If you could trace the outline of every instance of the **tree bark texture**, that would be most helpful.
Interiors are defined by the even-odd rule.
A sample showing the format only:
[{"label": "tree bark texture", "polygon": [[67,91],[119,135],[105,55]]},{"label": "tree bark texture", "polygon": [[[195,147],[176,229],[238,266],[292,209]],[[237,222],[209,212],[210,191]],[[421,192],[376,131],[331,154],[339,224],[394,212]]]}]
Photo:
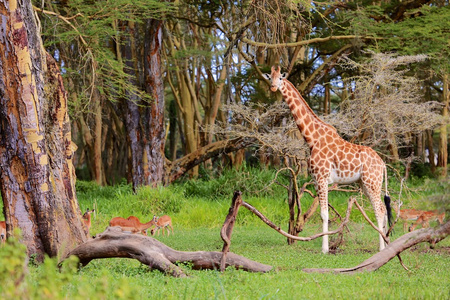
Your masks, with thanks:
[{"label": "tree bark texture", "polygon": [[[162,30],[163,22],[159,20],[150,19],[144,27],[145,33],[144,45],[143,70],[145,91],[151,98],[150,102],[146,102],[137,95],[125,92],[129,97],[124,100],[125,122],[130,152],[130,164],[129,169],[131,176],[134,190],[139,186],[147,185],[154,186],[162,183],[164,176],[164,166],[165,158],[164,154],[165,138],[164,113],[164,88],[161,71],[161,48]],[[136,51],[137,29],[133,23],[129,22],[127,28],[122,29],[127,31],[128,36],[128,43],[124,43],[122,47],[122,51],[126,68],[126,73],[130,74],[132,79],[137,83],[140,77],[138,67],[135,63],[139,60],[139,55]]]},{"label": "tree bark texture", "polygon": [[13,228],[20,228],[29,255],[36,254],[38,260],[43,258],[44,253],[54,257],[60,252],[65,253],[76,244],[86,240],[86,234],[81,223],[81,216],[74,189],[75,177],[71,159],[75,149],[71,139],[70,125],[67,113],[67,96],[55,61],[49,56],[45,56],[30,1],[10,1],[0,4],[0,161],[0,186],[7,226],[7,236],[11,235]]},{"label": "tree bark texture", "polygon": [[[140,96],[130,91],[126,90],[124,91],[126,98],[122,100],[122,104],[124,115],[124,121],[126,133],[126,138],[128,145],[129,156],[128,169],[134,189],[141,185],[145,185],[144,171],[143,166],[143,158],[145,143],[145,137],[140,122],[141,116],[140,105],[142,104]],[[140,60],[136,52],[136,28],[134,23],[129,22],[121,28],[126,34],[118,55],[119,57],[123,57],[125,72],[130,75],[130,83],[138,86],[138,68],[136,64]]]},{"label": "tree bark texture", "polygon": [[151,19],[147,21],[146,36],[144,44],[144,73],[146,92],[151,95],[152,101],[144,115],[144,119],[148,126],[148,153],[146,153],[148,157],[148,165],[146,168],[144,163],[145,178],[148,178],[148,184],[154,186],[162,183],[164,176],[164,167],[165,157],[164,153],[165,141],[165,135],[164,112],[165,107],[164,94],[164,84],[162,76],[161,55],[163,20]]},{"label": "tree bark texture", "polygon": [[[448,124],[443,124],[440,128],[439,144],[438,161],[438,167],[441,167],[439,176],[443,178],[447,178],[448,169],[447,171],[448,155],[448,132],[447,130]],[[448,117],[448,113],[450,106],[450,92],[449,83],[450,79],[448,74],[443,75],[443,104],[444,104],[443,108],[442,115],[445,119]]]},{"label": "tree bark texture", "polygon": [[[190,252],[177,251],[171,248],[151,237],[137,234],[123,233],[119,227],[109,227],[105,231],[94,238],[72,250],[67,256],[74,255],[80,259],[80,263],[85,265],[94,259],[118,257],[136,259],[152,268],[156,269],[176,277],[185,277],[186,275],[180,267],[174,264],[187,262],[192,263],[194,269],[219,269],[222,256],[222,252],[208,252],[204,251]],[[259,263],[233,253],[228,253],[225,265],[226,267],[231,266],[248,271],[255,272],[267,272],[271,270],[271,266]]]},{"label": "tree bark texture", "polygon": [[324,269],[303,269],[303,271],[310,273],[314,272],[323,273],[342,273],[349,274],[361,272],[370,272],[376,270],[405,250],[417,244],[424,242],[428,242],[434,244],[442,240],[450,234],[450,220],[446,223],[436,228],[430,228],[417,230],[406,234],[402,236],[393,242],[387,245],[385,249],[377,253],[357,266],[350,268]]}]

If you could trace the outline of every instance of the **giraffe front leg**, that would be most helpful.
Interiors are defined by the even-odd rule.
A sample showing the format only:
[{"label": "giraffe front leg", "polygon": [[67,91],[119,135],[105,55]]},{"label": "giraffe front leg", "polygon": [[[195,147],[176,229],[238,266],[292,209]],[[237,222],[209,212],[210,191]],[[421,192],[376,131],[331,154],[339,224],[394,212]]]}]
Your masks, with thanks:
[{"label": "giraffe front leg", "polygon": [[[322,182],[317,184],[317,190],[319,198],[319,202],[321,211],[321,216],[323,223],[323,229],[322,227],[323,232],[328,232],[328,224],[329,220],[328,207],[328,185],[326,181]],[[322,252],[326,255],[329,251],[329,238],[328,234],[323,236],[322,247]]]}]

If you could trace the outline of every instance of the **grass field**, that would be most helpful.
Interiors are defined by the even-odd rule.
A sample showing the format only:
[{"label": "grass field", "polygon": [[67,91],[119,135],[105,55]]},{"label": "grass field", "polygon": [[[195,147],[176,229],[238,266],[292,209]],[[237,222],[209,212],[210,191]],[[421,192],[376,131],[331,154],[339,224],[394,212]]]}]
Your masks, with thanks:
[{"label": "grass field", "polygon": [[[363,219],[357,210],[353,209],[349,230],[345,232],[344,242],[336,254],[322,255],[321,250],[321,239],[288,245],[285,238],[267,226],[245,209],[241,207],[233,233],[230,251],[259,262],[273,266],[273,270],[266,274],[252,273],[229,268],[223,273],[210,270],[194,271],[187,265],[183,266],[189,278],[173,278],[130,259],[111,259],[95,260],[78,272],[72,267],[63,268],[61,272],[57,271],[55,260],[48,259],[44,265],[29,267],[20,289],[11,289],[12,282],[17,271],[0,266],[0,281],[4,281],[0,287],[0,298],[51,299],[211,299],[387,299],[450,299],[450,242],[448,238],[432,249],[426,244],[421,244],[402,253],[402,258],[411,271],[405,271],[395,258],[375,272],[352,275],[312,274],[302,272],[303,268],[337,268],[354,266],[376,253],[378,248],[378,236]],[[185,251],[220,251],[223,243],[220,237],[220,230],[230,205],[234,187],[244,190],[243,199],[256,207],[270,219],[287,230],[288,211],[285,191],[278,187],[263,190],[262,186],[271,175],[263,173],[255,175],[250,173],[244,176],[229,175],[219,179],[179,183],[168,188],[142,189],[136,194],[132,194],[130,186],[98,187],[91,183],[81,181],[77,185],[78,197],[82,211],[95,207],[98,212],[93,216],[92,235],[102,232],[112,217],[135,215],[143,221],[150,220],[153,215],[169,214],[173,220],[175,235],[155,237],[173,249]],[[403,197],[405,205],[413,205],[417,208],[434,209],[441,203],[447,203],[448,182],[429,181],[415,186]],[[348,193],[330,193],[330,203],[343,214],[347,205]],[[300,235],[308,236],[321,231],[320,215],[316,214]],[[0,259],[18,256],[17,251],[4,247],[0,251]],[[392,240],[403,234],[402,224],[398,224]],[[365,200],[360,200],[370,214],[370,204]],[[312,201],[305,197],[302,201],[305,207]],[[393,199],[398,187],[392,186]],[[434,199],[427,202],[423,199]]]}]

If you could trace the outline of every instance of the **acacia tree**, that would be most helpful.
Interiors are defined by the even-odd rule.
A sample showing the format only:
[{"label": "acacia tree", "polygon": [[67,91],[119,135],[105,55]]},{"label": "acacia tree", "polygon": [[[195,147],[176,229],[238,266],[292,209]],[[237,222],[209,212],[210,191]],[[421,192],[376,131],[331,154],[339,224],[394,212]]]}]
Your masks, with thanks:
[{"label": "acacia tree", "polygon": [[404,148],[412,148],[412,136],[424,131],[436,128],[445,122],[438,112],[441,106],[438,101],[422,101],[422,96],[419,88],[420,84],[416,77],[407,75],[411,64],[423,62],[428,58],[424,55],[404,56],[390,54],[367,52],[370,57],[359,63],[348,58],[339,65],[343,70],[359,70],[360,74],[347,80],[353,86],[352,95],[341,102],[338,113],[329,115],[325,119],[334,126],[349,139],[368,146],[382,150],[388,148],[390,153],[385,153],[393,162],[401,159],[399,152]]},{"label": "acacia tree", "polygon": [[[71,95],[72,115],[78,130],[77,141],[80,145],[79,157],[83,157],[85,165],[90,172],[91,178],[99,184],[114,183],[114,177],[125,177],[121,167],[128,163],[128,178],[134,187],[141,185],[155,185],[160,183],[163,175],[164,123],[164,102],[161,61],[162,15],[170,10],[171,4],[157,1],[119,1],[110,2],[100,1],[91,2],[81,1],[62,2],[54,4],[46,2],[45,9],[34,8],[42,13],[45,29],[46,46],[56,52],[60,58],[60,63],[66,67],[65,81],[69,83]],[[111,170],[115,166],[119,170]]]},{"label": "acacia tree", "polygon": [[7,236],[11,235],[14,228],[20,228],[29,255],[36,254],[38,261],[46,254],[53,256],[67,253],[73,246],[87,240],[86,232],[82,225],[80,212],[75,193],[75,175],[71,159],[75,149],[71,140],[71,132],[67,109],[67,96],[58,67],[52,57],[45,54],[30,1],[10,1],[0,5],[0,47],[0,186],[7,228]]},{"label": "acacia tree", "polygon": [[[438,100],[443,103],[441,113],[444,118],[448,120],[448,114],[450,97],[449,95],[450,53],[448,45],[448,24],[450,20],[450,7],[445,1],[433,0],[422,1],[380,2],[377,6],[373,6],[363,9],[353,6],[354,12],[348,12],[350,28],[359,33],[363,32],[382,37],[374,47],[378,51],[393,51],[402,55],[413,55],[426,54],[429,58],[426,64],[422,64],[419,70],[422,75],[424,88],[428,100]],[[445,178],[447,174],[448,154],[448,121],[441,124],[439,128],[438,165],[440,171],[439,175]],[[426,133],[430,155],[434,153],[432,131]],[[433,157],[429,157],[433,168]]]}]

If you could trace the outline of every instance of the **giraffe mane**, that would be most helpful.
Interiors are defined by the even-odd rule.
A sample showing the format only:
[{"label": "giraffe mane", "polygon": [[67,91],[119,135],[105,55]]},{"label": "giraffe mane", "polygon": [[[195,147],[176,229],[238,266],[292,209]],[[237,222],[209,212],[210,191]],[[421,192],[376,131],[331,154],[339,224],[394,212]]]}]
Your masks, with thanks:
[{"label": "giraffe mane", "polygon": [[306,108],[319,122],[320,123],[328,128],[332,129],[335,132],[337,132],[337,129],[333,126],[325,122],[314,113],[314,112],[307,103],[298,90],[289,80],[285,79],[283,79],[284,82],[288,85],[289,85],[299,98],[304,104]]}]

